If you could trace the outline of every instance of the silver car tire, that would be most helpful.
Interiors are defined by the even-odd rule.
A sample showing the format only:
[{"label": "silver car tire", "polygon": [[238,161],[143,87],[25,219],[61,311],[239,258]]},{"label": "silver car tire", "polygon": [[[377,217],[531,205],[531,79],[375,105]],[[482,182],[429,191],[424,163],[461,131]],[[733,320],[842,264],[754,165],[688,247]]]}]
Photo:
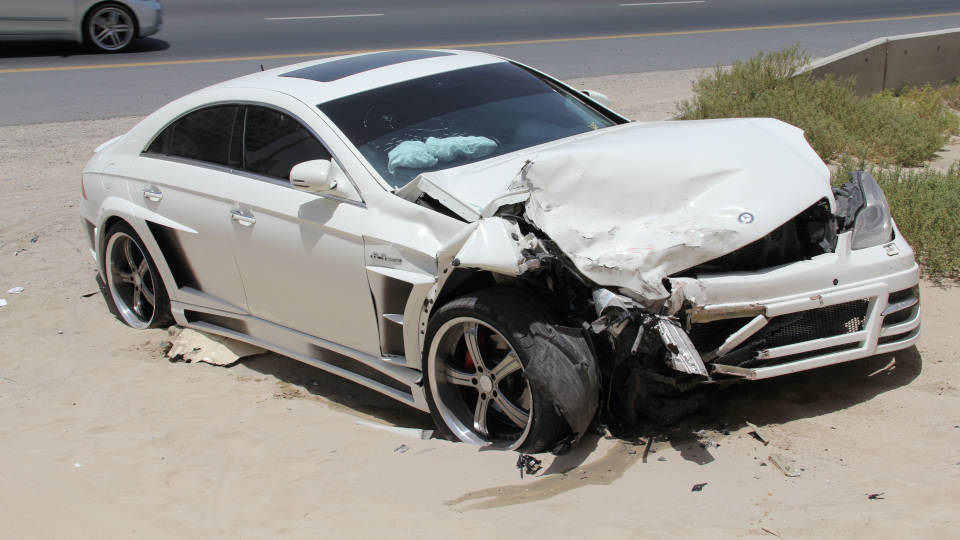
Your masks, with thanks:
[{"label": "silver car tire", "polygon": [[85,42],[92,47],[101,52],[118,52],[128,47],[136,35],[137,25],[134,15],[126,8],[119,4],[109,3],[98,5],[87,14],[84,20],[83,30]]},{"label": "silver car tire", "polygon": [[549,339],[531,329],[533,325],[544,325],[550,320],[542,306],[518,292],[505,288],[491,288],[455,299],[438,308],[428,325],[425,365],[425,380],[428,405],[439,431],[450,439],[487,447],[533,453],[548,450],[571,433],[569,426],[549,398],[549,387],[555,381],[542,381],[531,385],[528,372],[533,363],[549,361],[536,356],[535,351],[544,349],[536,340]]},{"label": "silver car tire", "polygon": [[137,329],[164,327],[172,322],[168,294],[154,262],[135,231],[128,224],[120,222],[114,225],[108,230],[105,240],[103,276],[112,302],[120,318],[128,325]]}]

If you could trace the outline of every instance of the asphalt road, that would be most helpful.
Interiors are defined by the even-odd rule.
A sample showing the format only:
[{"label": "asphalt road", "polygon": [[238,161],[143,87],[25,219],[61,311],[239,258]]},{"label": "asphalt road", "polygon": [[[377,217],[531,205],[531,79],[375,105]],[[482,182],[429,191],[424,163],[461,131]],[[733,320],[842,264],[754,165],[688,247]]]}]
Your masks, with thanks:
[{"label": "asphalt road", "polygon": [[339,0],[319,2],[304,0],[164,0],[164,29],[153,37],[139,41],[129,53],[109,55],[91,54],[74,44],[49,42],[0,42],[0,124],[16,124],[143,114],[180,95],[214,82],[256,70],[331,54],[388,48],[449,47],[483,50],[515,58],[564,78],[708,66],[744,58],[791,43],[801,43],[813,56],[822,56],[879,36],[960,27],[959,0],[645,0],[488,0],[482,3],[453,0]]}]

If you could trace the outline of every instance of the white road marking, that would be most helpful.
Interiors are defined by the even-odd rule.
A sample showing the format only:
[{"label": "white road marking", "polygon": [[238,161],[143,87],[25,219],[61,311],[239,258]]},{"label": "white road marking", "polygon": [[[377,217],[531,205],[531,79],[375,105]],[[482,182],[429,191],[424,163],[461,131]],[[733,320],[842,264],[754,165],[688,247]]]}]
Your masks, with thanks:
[{"label": "white road marking", "polygon": [[310,16],[280,17],[265,18],[265,20],[271,21],[294,20],[323,19],[351,18],[366,17],[374,17],[385,16],[381,13],[371,13],[369,14],[360,14],[338,15]]},{"label": "white road marking", "polygon": [[665,5],[688,4],[693,4],[706,3],[706,0],[685,0],[681,1],[656,2],[636,3],[621,3],[619,7],[633,7],[642,6]]}]

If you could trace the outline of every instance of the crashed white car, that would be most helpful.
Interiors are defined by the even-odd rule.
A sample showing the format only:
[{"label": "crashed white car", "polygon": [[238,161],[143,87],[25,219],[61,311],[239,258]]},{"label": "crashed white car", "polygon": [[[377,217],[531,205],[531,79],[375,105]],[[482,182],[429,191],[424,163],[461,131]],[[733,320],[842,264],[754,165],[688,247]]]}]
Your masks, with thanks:
[{"label": "crashed white car", "polygon": [[699,389],[744,379],[763,379],[910,347],[919,338],[918,267],[873,177],[859,172],[841,188],[831,188],[828,170],[795,127],[770,119],[631,123],[608,108],[600,94],[576,90],[528,67],[484,53],[432,50],[406,50],[333,58],[265,71],[202,89],[161,108],[122,136],[101,145],[83,171],[81,212],[94,257],[121,319],[135,328],[178,325],[246,341],[321,368],[432,414],[444,435],[470,443],[532,452],[560,448],[582,436],[596,418],[608,423],[670,418]]}]

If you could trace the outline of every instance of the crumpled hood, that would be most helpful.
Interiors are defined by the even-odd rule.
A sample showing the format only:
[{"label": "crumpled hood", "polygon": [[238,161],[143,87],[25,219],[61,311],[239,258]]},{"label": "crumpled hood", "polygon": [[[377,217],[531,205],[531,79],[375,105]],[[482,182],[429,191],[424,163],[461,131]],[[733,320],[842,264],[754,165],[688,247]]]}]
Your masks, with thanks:
[{"label": "crumpled hood", "polygon": [[662,278],[726,254],[761,238],[823,198],[834,204],[827,168],[806,142],[800,129],[774,119],[732,119],[629,124],[573,137],[551,144],[472,165],[422,175],[413,184],[470,220],[492,215],[500,205],[525,201],[527,219],[552,239],[582,273],[601,286],[629,288],[648,300],[667,297]]}]

